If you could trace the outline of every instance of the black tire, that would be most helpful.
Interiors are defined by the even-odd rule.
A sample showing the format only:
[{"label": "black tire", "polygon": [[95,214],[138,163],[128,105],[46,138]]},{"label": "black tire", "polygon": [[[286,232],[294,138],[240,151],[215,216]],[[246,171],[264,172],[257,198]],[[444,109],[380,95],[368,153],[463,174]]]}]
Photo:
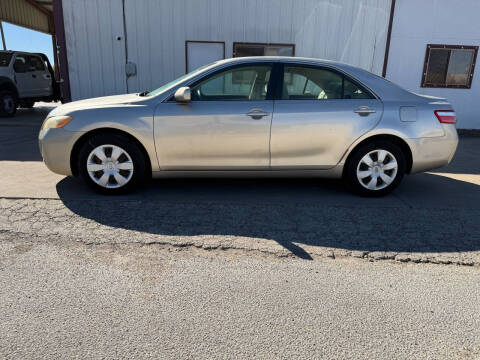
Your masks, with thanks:
[{"label": "black tire", "polygon": [[[136,143],[128,137],[118,134],[103,134],[91,137],[87,142],[82,145],[77,158],[77,169],[80,176],[91,188],[97,192],[110,195],[127,193],[139,187],[144,181],[147,169],[146,163],[146,159],[142,151]],[[131,158],[133,165],[133,173],[125,185],[118,187],[105,187],[98,184],[93,180],[87,168],[87,162],[93,150],[102,145],[114,145],[122,149]],[[113,174],[109,178],[107,186],[118,186],[118,184],[114,179]],[[99,172],[92,173],[92,177],[99,178],[104,174],[104,169]],[[106,146],[104,151],[108,156],[108,146]],[[125,176],[128,177],[129,173]]]},{"label": "black tire", "polygon": [[16,95],[12,91],[4,90],[5,91],[0,91],[0,117],[12,117],[15,115],[16,111],[18,105]]},{"label": "black tire", "polygon": [[[345,166],[343,174],[343,180],[346,187],[355,194],[368,197],[378,197],[386,195],[393,191],[400,183],[405,173],[406,165],[405,156],[399,146],[392,142],[384,141],[375,141],[361,146],[350,156]],[[393,177],[393,181],[388,185],[379,175],[380,170],[378,166],[366,167],[366,165],[362,160],[367,154],[372,153],[371,156],[375,157],[375,152],[381,150],[385,150],[393,156],[397,164],[396,172],[391,170],[384,170],[389,177]],[[357,175],[357,169],[361,171],[365,170],[372,173],[372,176],[363,178],[363,186]],[[377,190],[369,189],[366,187],[371,180],[380,188]],[[380,168],[385,164],[393,160],[388,154],[383,163],[379,164]],[[374,164],[378,162],[378,156],[377,158]],[[376,181],[372,178],[376,176]]]}]

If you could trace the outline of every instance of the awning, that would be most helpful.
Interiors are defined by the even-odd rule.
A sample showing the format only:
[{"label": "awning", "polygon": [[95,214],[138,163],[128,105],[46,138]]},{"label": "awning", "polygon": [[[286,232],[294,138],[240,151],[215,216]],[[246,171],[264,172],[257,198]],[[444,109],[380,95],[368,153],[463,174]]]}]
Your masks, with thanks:
[{"label": "awning", "polygon": [[0,20],[5,21],[20,26],[34,30],[50,34],[55,34],[53,18],[53,6],[52,4],[53,0],[0,0]]}]

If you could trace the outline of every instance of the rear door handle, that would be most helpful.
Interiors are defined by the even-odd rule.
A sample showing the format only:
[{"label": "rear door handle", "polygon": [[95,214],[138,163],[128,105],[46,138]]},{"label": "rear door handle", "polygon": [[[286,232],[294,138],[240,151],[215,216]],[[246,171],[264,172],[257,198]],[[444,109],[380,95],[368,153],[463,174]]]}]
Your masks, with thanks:
[{"label": "rear door handle", "polygon": [[368,116],[369,114],[376,113],[376,111],[377,110],[368,108],[368,106],[362,106],[355,110],[354,111],[354,112],[362,116]]},{"label": "rear door handle", "polygon": [[34,74],[32,74],[32,78],[36,78],[36,75]]},{"label": "rear door handle", "polygon": [[265,112],[261,109],[256,109],[258,108],[254,109],[253,109],[249,112],[246,115],[256,120],[269,115],[269,113]]}]

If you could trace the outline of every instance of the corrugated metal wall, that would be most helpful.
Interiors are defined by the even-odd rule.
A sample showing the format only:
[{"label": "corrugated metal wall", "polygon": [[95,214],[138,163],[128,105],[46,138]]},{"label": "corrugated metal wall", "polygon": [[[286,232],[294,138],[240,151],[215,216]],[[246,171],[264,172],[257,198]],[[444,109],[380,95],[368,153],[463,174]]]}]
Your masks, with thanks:
[{"label": "corrugated metal wall", "polygon": [[63,7],[67,53],[72,100],[108,95],[127,93],[125,70],[126,55],[125,50],[125,39],[123,19],[123,5],[122,0],[63,0]]},{"label": "corrugated metal wall", "polygon": [[[123,62],[130,61],[137,64],[137,75],[129,78],[127,82],[128,93],[155,88],[185,73],[185,40],[225,41],[227,58],[232,56],[233,42],[292,43],[296,45],[296,55],[344,61],[380,74],[383,64],[390,6],[390,0],[169,0],[124,0],[128,60],[124,57]],[[127,56],[119,50],[112,51],[106,60],[103,55],[109,55],[114,41],[114,49],[123,42],[111,38],[117,34],[111,30],[123,25],[123,18],[121,14],[122,0],[63,0],[69,65],[73,99],[119,92],[121,87],[109,87],[103,84],[112,76],[121,77],[114,82],[125,81],[125,69],[106,72],[104,63],[112,61],[112,54],[116,57]],[[72,78],[72,72],[77,74]]]}]

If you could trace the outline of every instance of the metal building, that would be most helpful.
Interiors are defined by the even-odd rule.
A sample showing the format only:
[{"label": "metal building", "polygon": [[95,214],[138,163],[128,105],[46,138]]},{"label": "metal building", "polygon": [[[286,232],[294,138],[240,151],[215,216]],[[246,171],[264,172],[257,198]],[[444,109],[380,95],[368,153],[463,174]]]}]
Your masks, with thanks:
[{"label": "metal building", "polygon": [[480,27],[476,26],[476,14],[480,13],[480,2],[473,0],[454,2],[446,0],[280,0],[0,0],[0,16],[2,20],[53,34],[56,51],[56,68],[62,81],[62,93],[65,100],[76,100],[91,97],[141,91],[155,88],[199,66],[222,58],[251,55],[290,55],[323,58],[347,62],[388,78],[413,91],[447,97],[457,110],[458,126],[462,128],[480,128],[480,121],[474,113],[474,103],[480,94],[479,74],[474,71],[480,36]]}]

